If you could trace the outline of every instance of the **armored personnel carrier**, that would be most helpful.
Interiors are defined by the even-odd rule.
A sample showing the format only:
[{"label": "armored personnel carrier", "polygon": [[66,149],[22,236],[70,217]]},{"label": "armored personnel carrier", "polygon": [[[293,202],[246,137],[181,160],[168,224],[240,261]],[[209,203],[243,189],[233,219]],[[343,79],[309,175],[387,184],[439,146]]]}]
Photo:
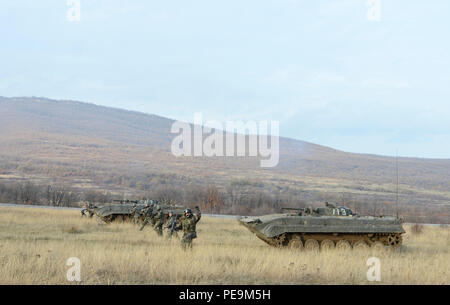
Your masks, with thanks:
[{"label": "armored personnel carrier", "polygon": [[[134,215],[133,211],[133,204],[112,204],[110,205],[100,206],[94,211],[95,215],[105,222],[107,223],[115,221],[130,221]],[[144,205],[138,205],[143,206]]]},{"label": "armored personnel carrier", "polygon": [[291,209],[296,211],[291,213],[267,215],[254,217],[242,217],[238,221],[259,238],[270,245],[278,247],[304,248],[310,250],[338,248],[365,248],[369,246],[383,248],[387,246],[395,248],[402,244],[402,235],[405,231],[402,226],[402,220],[396,217],[388,216],[375,217],[371,216],[360,216],[355,214],[348,207],[339,207],[326,203],[324,207],[317,208]]},{"label": "armored personnel carrier", "polygon": [[[136,211],[140,214],[140,218],[144,216],[142,212],[146,204],[139,203],[136,201],[127,201],[120,204],[112,204],[98,207],[94,210],[94,214],[99,218],[105,222],[108,223],[115,221],[131,221],[134,217],[134,207],[137,207]],[[160,204],[165,218],[168,218],[168,213],[171,211],[176,214],[182,214],[185,208],[180,206],[176,206],[164,205]]]}]

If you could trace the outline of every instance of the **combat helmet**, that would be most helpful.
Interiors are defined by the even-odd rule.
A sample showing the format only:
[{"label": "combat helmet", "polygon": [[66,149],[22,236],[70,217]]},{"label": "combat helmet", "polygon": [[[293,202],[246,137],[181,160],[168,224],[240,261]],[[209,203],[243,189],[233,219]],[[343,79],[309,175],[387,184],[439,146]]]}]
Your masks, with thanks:
[{"label": "combat helmet", "polygon": [[185,215],[189,213],[189,216],[192,216],[192,210],[189,208],[188,208],[184,210],[184,213]]}]

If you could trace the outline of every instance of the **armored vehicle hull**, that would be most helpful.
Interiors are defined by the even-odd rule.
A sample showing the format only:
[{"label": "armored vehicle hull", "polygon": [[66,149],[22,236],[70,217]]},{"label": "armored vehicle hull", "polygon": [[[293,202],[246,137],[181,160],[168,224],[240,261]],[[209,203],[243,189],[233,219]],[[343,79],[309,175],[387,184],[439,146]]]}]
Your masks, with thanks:
[{"label": "armored vehicle hull", "polygon": [[[107,223],[115,221],[130,221],[133,217],[133,204],[112,204],[98,207],[95,211],[95,215],[102,220]],[[145,205],[138,205],[139,208],[141,208]]]},{"label": "armored vehicle hull", "polygon": [[405,233],[400,219],[395,217],[386,216],[382,217],[360,216],[349,215],[345,216],[321,215],[277,214],[254,217],[243,217],[238,221],[256,235],[259,238],[270,245],[280,247],[289,247],[313,249],[348,248],[361,248],[370,246],[377,247],[387,246],[394,247],[400,246],[402,242],[402,234]]},{"label": "armored vehicle hull", "polygon": [[[102,220],[107,223],[115,221],[131,221],[134,217],[133,204],[113,204],[109,205],[101,206],[94,210],[95,215]],[[161,205],[164,217],[167,218],[170,210],[175,214],[183,214],[184,207],[177,206]],[[137,204],[136,206],[138,211],[142,211],[145,205],[143,204]],[[139,216],[143,218],[143,215]]]}]

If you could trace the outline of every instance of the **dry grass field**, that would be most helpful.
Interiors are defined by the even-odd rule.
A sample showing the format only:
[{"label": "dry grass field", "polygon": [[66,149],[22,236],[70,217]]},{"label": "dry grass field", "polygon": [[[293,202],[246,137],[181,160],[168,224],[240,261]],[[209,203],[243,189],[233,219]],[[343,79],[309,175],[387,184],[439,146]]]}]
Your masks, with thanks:
[{"label": "dry grass field", "polygon": [[[126,223],[100,224],[94,219],[80,218],[79,212],[67,210],[48,210],[36,208],[16,208],[0,207],[0,284],[74,284],[66,279],[67,269],[66,262],[69,257],[78,257],[81,262],[81,284],[375,284],[450,284],[450,228],[438,227],[425,227],[422,233],[413,233],[410,227],[406,227],[408,232],[404,237],[404,245],[400,250],[376,252],[372,250],[335,251],[316,253],[300,252],[289,249],[279,249],[268,246],[254,236],[234,220],[203,217],[198,226],[198,238],[194,242],[194,250],[185,252],[181,249],[178,239],[159,238],[149,226],[140,233],[134,225]],[[366,260],[374,255],[381,260],[381,282],[369,282],[366,277],[367,269]]]}]

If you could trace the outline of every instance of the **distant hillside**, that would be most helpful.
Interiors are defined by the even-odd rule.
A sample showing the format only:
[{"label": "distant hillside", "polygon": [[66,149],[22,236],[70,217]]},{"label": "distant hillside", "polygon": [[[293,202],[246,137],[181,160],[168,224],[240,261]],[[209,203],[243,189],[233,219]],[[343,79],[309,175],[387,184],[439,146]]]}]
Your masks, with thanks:
[{"label": "distant hillside", "polygon": [[[307,200],[330,196],[360,198],[379,198],[383,202],[392,200],[395,189],[395,158],[372,155],[348,153],[294,139],[280,138],[280,162],[276,168],[260,168],[258,158],[239,157],[213,158],[174,157],[170,152],[170,144],[175,135],[169,133],[173,120],[153,115],[72,101],[58,101],[42,98],[0,98],[0,182],[19,181],[25,179],[45,183],[51,181],[69,183],[77,187],[98,189],[131,194],[144,192],[158,185],[168,183],[177,187],[193,184],[214,184],[223,189],[232,183],[274,191],[295,190]],[[450,160],[407,158],[399,158],[401,200],[417,204],[448,204],[450,200]]]}]

